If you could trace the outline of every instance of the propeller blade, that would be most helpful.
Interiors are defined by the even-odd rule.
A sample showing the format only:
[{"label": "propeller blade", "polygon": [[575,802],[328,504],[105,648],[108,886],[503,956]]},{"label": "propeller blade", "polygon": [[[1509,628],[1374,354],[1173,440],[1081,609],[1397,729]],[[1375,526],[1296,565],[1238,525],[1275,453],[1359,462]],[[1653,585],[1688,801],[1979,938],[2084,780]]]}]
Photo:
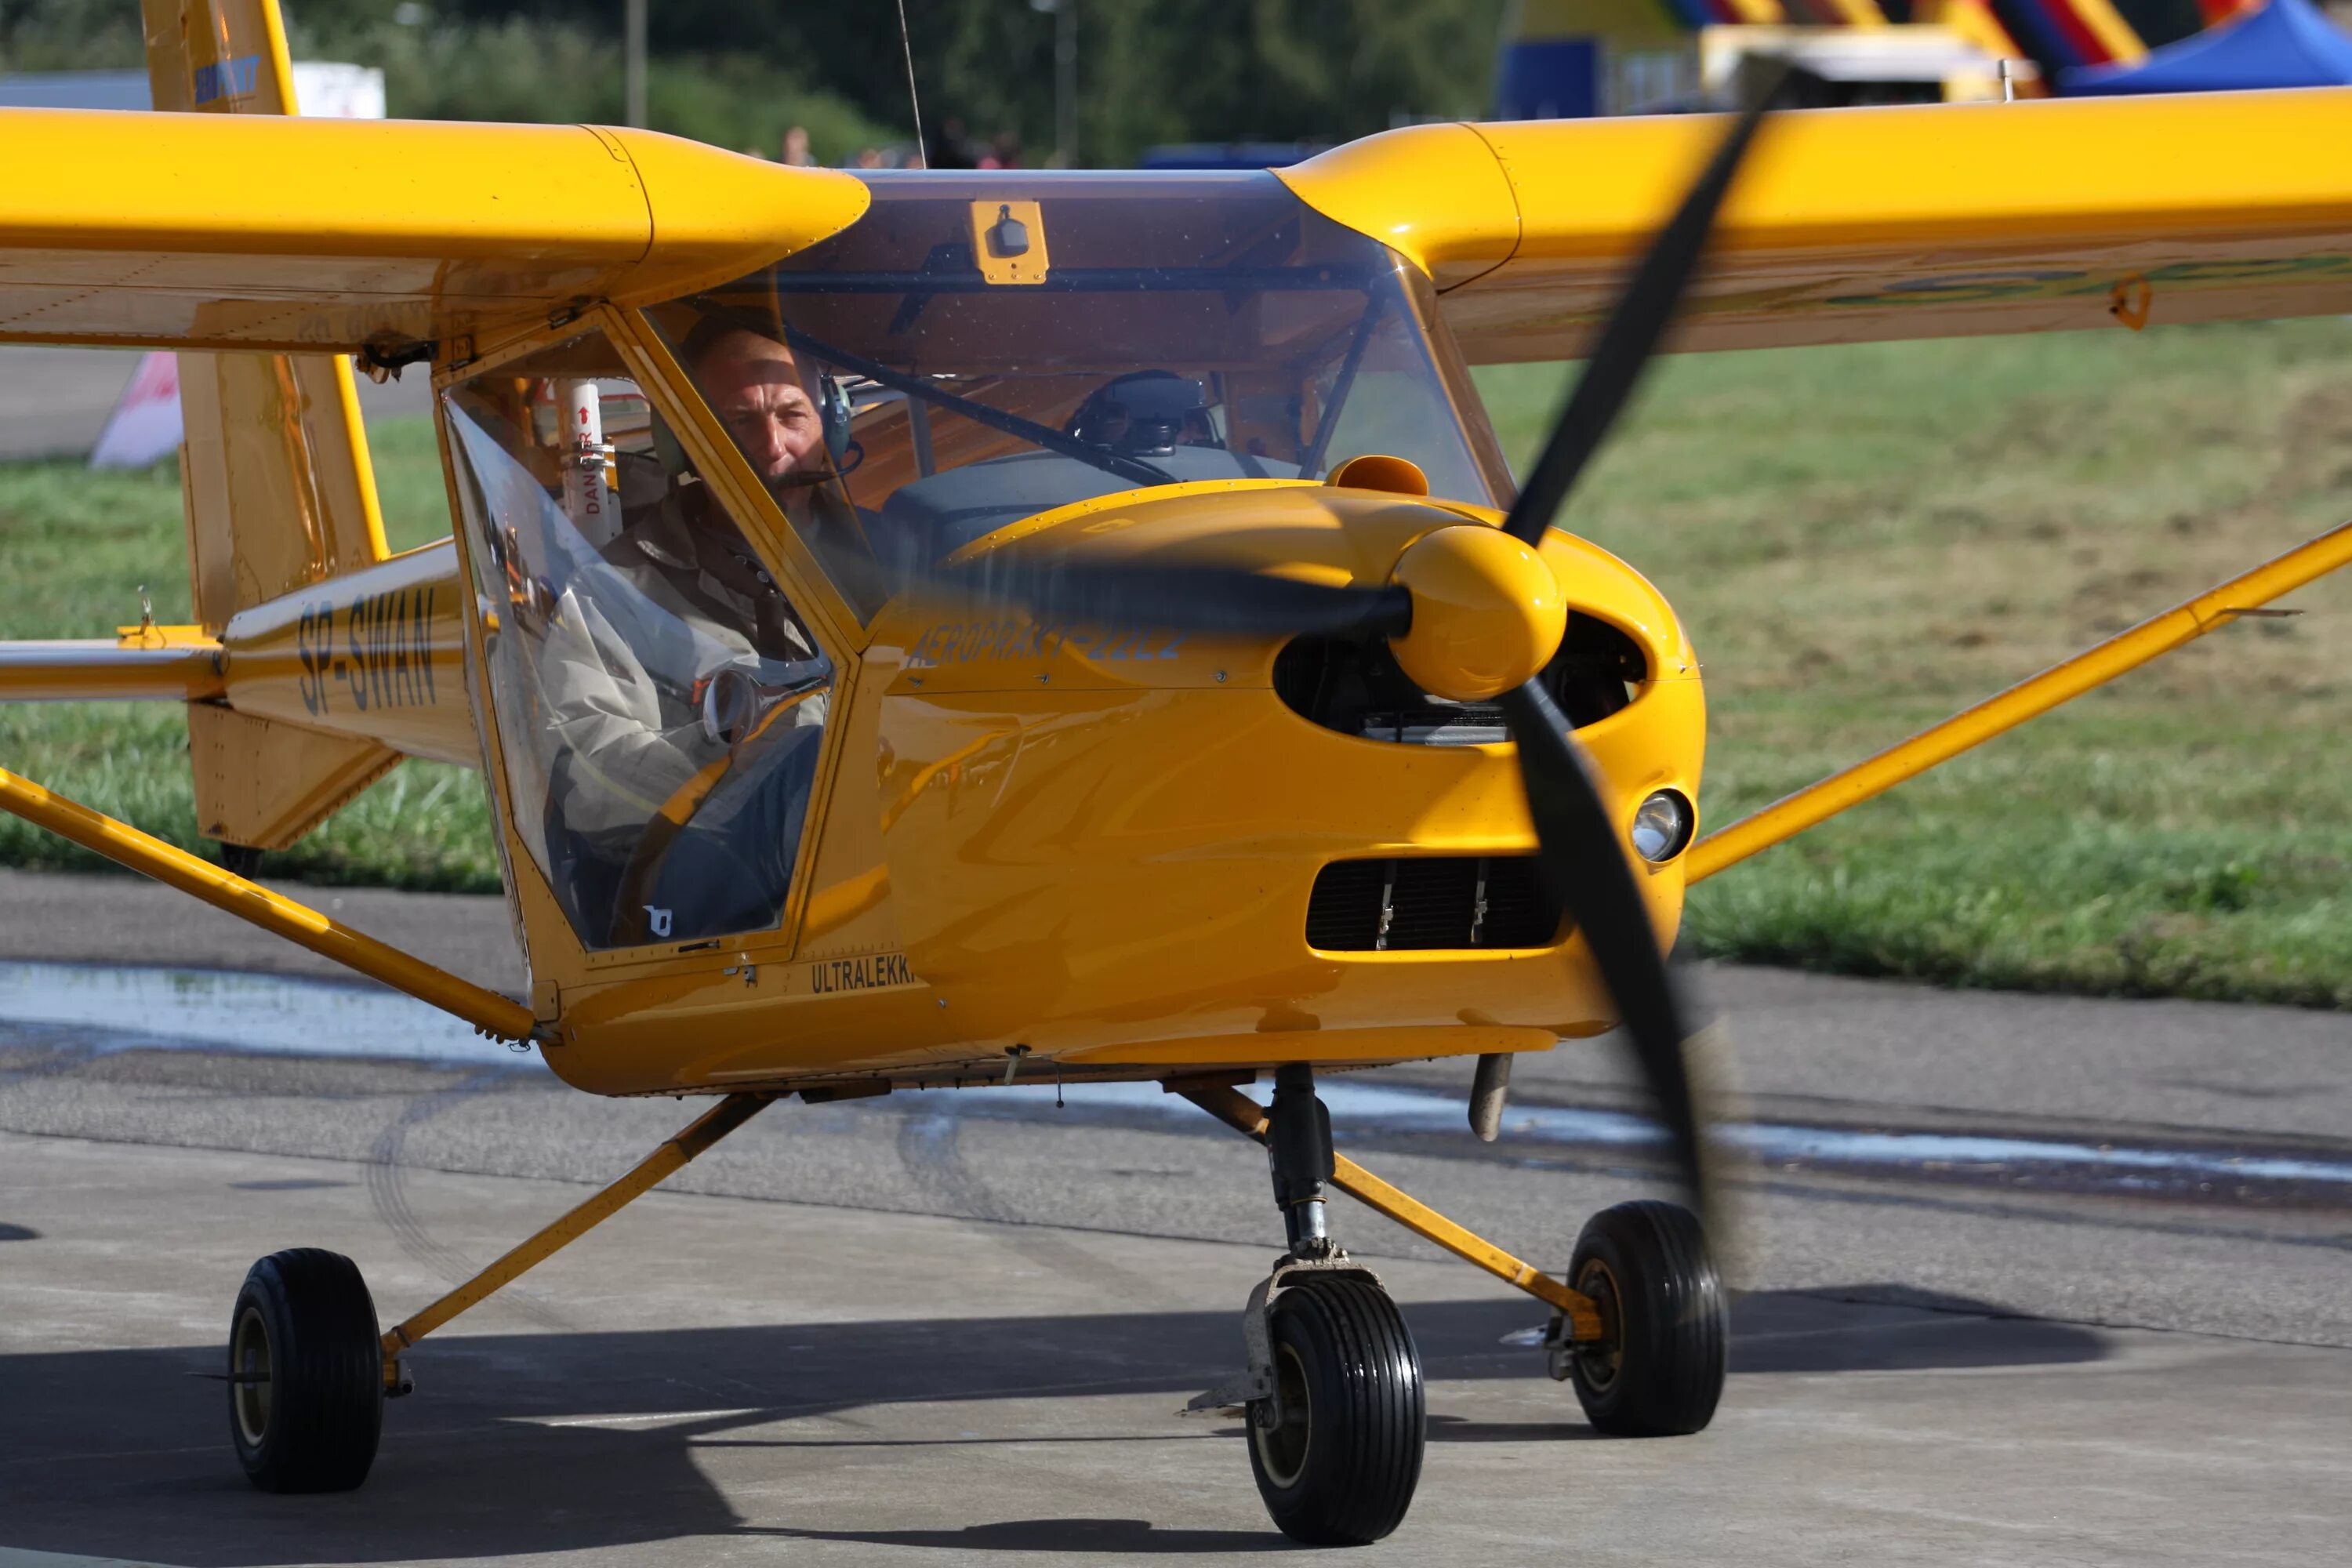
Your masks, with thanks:
[{"label": "propeller blade", "polygon": [[1717,212],[1764,117],[1789,79],[1786,63],[1773,62],[1751,79],[1742,110],[1676,212],[1662,230],[1627,284],[1538,462],[1503,525],[1514,537],[1531,546],[1538,542],[1630,399],[1698,267]]},{"label": "propeller blade", "polygon": [[1711,1214],[1697,1101],[1685,1045],[1691,1034],[1676,987],[1608,808],[1563,715],[1538,680],[1531,680],[1499,698],[1517,745],[1545,879],[1581,931],[1614,1002],[1638,1068],[1670,1140],[1672,1159],[1696,1211]]},{"label": "propeller blade", "polygon": [[1161,626],[1201,633],[1294,637],[1402,636],[1412,625],[1412,595],[1401,585],[1332,584],[1265,574],[1243,568],[1157,565],[1143,562],[1106,566],[986,557],[977,563],[929,578],[930,586],[984,604],[1021,604],[1041,621]]}]

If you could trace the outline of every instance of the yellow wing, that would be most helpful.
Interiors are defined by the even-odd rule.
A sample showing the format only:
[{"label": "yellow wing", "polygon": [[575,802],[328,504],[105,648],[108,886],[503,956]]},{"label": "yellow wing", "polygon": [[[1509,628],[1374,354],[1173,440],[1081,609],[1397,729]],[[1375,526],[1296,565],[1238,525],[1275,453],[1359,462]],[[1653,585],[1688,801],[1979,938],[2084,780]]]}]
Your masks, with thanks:
[{"label": "yellow wing", "polygon": [[777,165],[652,132],[590,128],[286,119],[268,116],[0,110],[0,165],[11,173],[0,197],[0,341],[350,352],[440,342],[446,357],[591,299],[647,303],[733,279],[844,227],[866,209],[866,189],[850,175]]},{"label": "yellow wing", "polygon": [[[18,173],[0,197],[0,339],[321,350],[488,338],[590,297],[648,302],[731,278],[845,227],[866,208],[866,188],[847,175],[769,164],[646,132],[562,128],[0,110],[0,159]],[[1711,349],[2352,310],[2352,178],[2333,150],[2352,143],[2352,89],[2311,89],[2193,97],[1862,109],[1787,115],[1774,124],[1724,216],[1717,260],[1675,346]],[[1369,138],[1280,173],[1310,205],[1400,248],[1437,278],[1447,317],[1474,361],[1551,359],[1576,353],[1622,269],[1678,194],[1717,132],[1708,119],[1679,118],[1416,127]]]},{"label": "yellow wing", "polygon": [[[2330,89],[2173,97],[1839,110],[1785,115],[1769,124],[1717,229],[1717,248],[1672,346],[1692,350],[2352,312],[2352,90]],[[1406,253],[1436,277],[1445,315],[1474,363],[1572,358],[1608,304],[1622,272],[1692,177],[1720,130],[1711,116],[1416,127],[1378,135],[1278,173],[1312,206]]]}]

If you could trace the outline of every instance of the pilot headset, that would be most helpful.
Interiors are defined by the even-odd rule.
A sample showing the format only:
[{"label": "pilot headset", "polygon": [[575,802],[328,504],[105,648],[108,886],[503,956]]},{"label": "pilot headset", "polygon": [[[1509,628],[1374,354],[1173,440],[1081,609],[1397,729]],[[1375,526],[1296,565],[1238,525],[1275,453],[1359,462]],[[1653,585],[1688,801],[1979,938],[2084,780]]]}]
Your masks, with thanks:
[{"label": "pilot headset", "polygon": [[817,403],[824,442],[836,473],[846,474],[856,468],[865,456],[852,437],[852,403],[837,378],[829,372],[819,372]]}]

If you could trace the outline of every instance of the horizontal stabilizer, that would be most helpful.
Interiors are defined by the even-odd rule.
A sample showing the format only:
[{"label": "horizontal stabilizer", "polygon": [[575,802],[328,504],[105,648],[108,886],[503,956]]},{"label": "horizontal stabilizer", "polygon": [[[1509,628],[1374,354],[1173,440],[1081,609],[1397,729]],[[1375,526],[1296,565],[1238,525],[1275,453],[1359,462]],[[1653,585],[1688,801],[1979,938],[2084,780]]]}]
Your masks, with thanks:
[{"label": "horizontal stabilizer", "polygon": [[199,627],[149,627],[143,641],[134,630],[120,640],[56,640],[0,643],[0,701],[200,700],[218,697],[225,688],[222,645]]}]

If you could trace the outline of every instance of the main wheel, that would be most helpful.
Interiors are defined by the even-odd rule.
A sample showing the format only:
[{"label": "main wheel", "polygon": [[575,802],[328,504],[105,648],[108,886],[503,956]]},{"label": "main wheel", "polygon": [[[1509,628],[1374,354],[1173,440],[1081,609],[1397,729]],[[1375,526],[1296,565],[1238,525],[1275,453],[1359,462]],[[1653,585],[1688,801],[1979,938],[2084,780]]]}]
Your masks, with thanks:
[{"label": "main wheel", "polygon": [[1593,1215],[1580,1236],[1569,1275],[1572,1287],[1596,1302],[1607,1331],[1601,1341],[1577,1344],[1570,1360],[1570,1378],[1590,1422],[1605,1434],[1633,1436],[1686,1435],[1706,1427],[1718,1403],[1727,1373],[1727,1318],[1723,1294],[1696,1215],[1678,1205],[1656,1200],[1622,1204]]},{"label": "main wheel", "polygon": [[253,1485],[274,1493],[350,1490],[364,1481],[377,1449],[382,1418],[383,1382],[380,1343],[373,1301],[358,1269],[348,1258],[321,1249],[303,1248],[278,1252],[257,1262],[249,1271],[233,1310],[228,1359],[230,1430],[238,1458]]},{"label": "main wheel", "polygon": [[1315,1545],[1364,1545],[1389,1535],[1404,1518],[1421,1473],[1425,1436],[1424,1379],[1416,1345],[1394,1303],[1376,1285],[1359,1278],[1309,1276],[1278,1292],[1269,1312],[1269,1336],[1283,1420],[1271,1428],[1259,1425],[1260,1405],[1250,1408],[1251,1462],[1259,1489],[1274,1522],[1291,1539]]}]

